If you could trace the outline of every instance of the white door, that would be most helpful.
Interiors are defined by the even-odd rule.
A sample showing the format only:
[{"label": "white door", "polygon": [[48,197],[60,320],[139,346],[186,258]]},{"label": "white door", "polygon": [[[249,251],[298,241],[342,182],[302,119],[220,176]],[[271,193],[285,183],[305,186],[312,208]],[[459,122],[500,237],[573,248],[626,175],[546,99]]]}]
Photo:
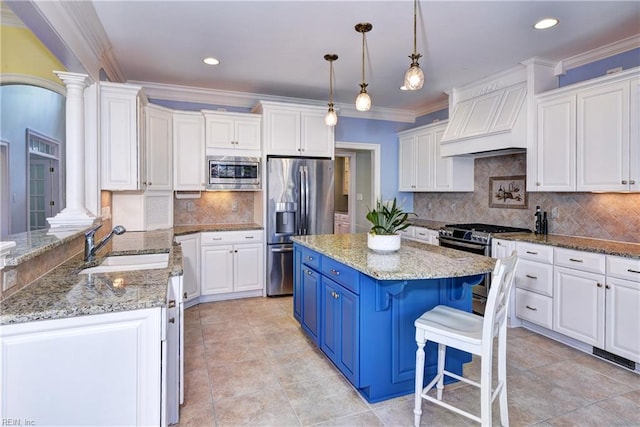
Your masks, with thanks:
[{"label": "white door", "polygon": [[263,244],[244,244],[242,245],[235,245],[234,250],[234,291],[245,291],[262,289],[263,285],[262,280],[262,276]]},{"label": "white door", "polygon": [[638,327],[640,323],[640,282],[634,282],[622,279],[608,278],[606,288],[606,344],[605,349],[610,352],[640,363],[640,333]]},{"label": "white door", "polygon": [[605,320],[604,315],[605,302],[604,283],[604,276],[561,267],[554,267],[553,330],[583,342],[600,348],[604,347]]},{"label": "white door", "polygon": [[173,143],[172,120],[172,111],[155,106],[147,105],[146,124],[146,171],[147,189],[152,190],[173,190]]},{"label": "white door", "polygon": [[577,191],[621,191],[628,190],[629,160],[629,83],[625,81],[577,93]]},{"label": "white door", "polygon": [[10,213],[9,192],[10,194],[9,185],[9,156],[8,143],[2,141],[0,144],[0,239],[9,234],[10,226]]},{"label": "white door", "polygon": [[203,246],[201,249],[201,295],[207,295],[231,292],[233,291],[233,254],[234,249],[232,245],[223,245],[219,246]]},{"label": "white door", "polygon": [[576,97],[571,95],[540,102],[537,107],[536,162],[534,181],[534,191],[575,191],[576,187],[575,173],[576,169]]},{"label": "white door", "polygon": [[28,189],[29,223],[29,230],[34,230],[47,228],[48,224],[45,218],[55,216],[60,210],[60,191],[59,164],[58,160],[39,156],[32,153],[29,156],[29,185]]}]

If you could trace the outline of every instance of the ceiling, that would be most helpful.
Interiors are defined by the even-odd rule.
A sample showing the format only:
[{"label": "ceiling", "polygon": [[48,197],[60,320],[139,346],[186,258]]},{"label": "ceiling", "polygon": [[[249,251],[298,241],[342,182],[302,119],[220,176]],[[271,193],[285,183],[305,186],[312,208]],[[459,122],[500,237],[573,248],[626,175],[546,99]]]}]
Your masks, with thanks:
[{"label": "ceiling", "polygon": [[[520,61],[536,56],[558,61],[640,33],[640,1],[419,1],[417,51],[425,56],[419,61],[426,74],[424,89],[415,92],[401,91],[402,78],[409,65],[413,42],[413,2],[409,0],[381,1],[273,1],[235,1],[92,1],[112,46],[112,52],[124,77],[130,80],[328,101],[329,65],[322,57],[329,52],[340,56],[335,63],[335,99],[337,103],[351,104],[358,92],[361,78],[362,36],[353,29],[358,22],[370,22],[374,27],[367,36],[366,77],[374,106],[415,112],[428,111],[430,105],[446,100],[445,91],[517,65]],[[545,31],[533,30],[532,25],[542,17],[554,16],[561,21],[557,27]],[[214,67],[203,64],[202,59],[207,56],[215,56],[222,62]]]}]

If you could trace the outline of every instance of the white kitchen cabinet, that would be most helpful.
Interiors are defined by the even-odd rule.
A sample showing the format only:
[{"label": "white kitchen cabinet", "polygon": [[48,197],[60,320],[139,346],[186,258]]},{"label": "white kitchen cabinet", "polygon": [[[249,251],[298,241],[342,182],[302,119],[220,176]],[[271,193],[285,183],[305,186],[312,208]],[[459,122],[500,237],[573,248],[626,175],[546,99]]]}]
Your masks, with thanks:
[{"label": "white kitchen cabinet", "polygon": [[516,317],[542,326],[549,329],[553,328],[553,303],[554,299],[553,278],[553,247],[525,242],[516,242],[515,247],[518,254],[519,260],[514,279],[515,293],[515,313]]},{"label": "white kitchen cabinet", "polygon": [[181,245],[183,257],[183,298],[184,302],[187,307],[197,303],[197,299],[200,295],[200,233],[194,233],[175,237],[175,241]]},{"label": "white kitchen cabinet", "polygon": [[577,95],[577,191],[629,191],[629,135],[630,81],[623,81],[597,87],[592,89],[579,91]]},{"label": "white kitchen cabinet", "polygon": [[559,248],[554,248],[554,254],[555,263],[554,270],[554,299],[553,330],[564,335],[574,338],[580,341],[604,349],[605,331],[605,255]]},{"label": "white kitchen cabinet", "polygon": [[440,157],[440,141],[446,129],[446,122],[424,126],[399,133],[399,191],[419,192],[424,191],[452,192],[457,191],[473,191],[474,187],[473,175],[474,167],[474,162],[472,158],[458,157]]},{"label": "white kitchen cabinet", "polygon": [[439,234],[437,230],[433,230],[424,227],[414,226],[414,232],[413,236],[414,240],[420,241],[434,245],[439,245],[439,241],[438,238]]},{"label": "white kitchen cabinet", "polygon": [[105,190],[121,191],[126,190],[140,190],[146,188],[146,179],[144,166],[145,152],[144,106],[147,102],[140,86],[106,82],[100,82],[100,136],[101,158],[101,188]]},{"label": "white kitchen cabinet", "polygon": [[311,157],[321,157],[334,158],[334,127],[326,126],[324,119],[326,112],[325,107],[315,107],[283,103],[261,101],[254,111],[263,113],[263,138],[265,145],[265,155],[281,155]]},{"label": "white kitchen cabinet", "polygon": [[639,110],[640,96],[638,70],[634,69],[598,78],[541,94],[536,97],[536,109],[535,144],[529,150],[534,158],[535,167],[527,170],[527,191],[640,191],[640,138],[638,129],[640,118]]},{"label": "white kitchen cabinet", "polygon": [[148,104],[145,108],[145,116],[146,124],[145,128],[146,142],[146,185],[148,190],[173,190],[173,141],[172,122],[173,110],[151,104]]},{"label": "white kitchen cabinet", "polygon": [[166,352],[163,352],[162,368],[162,386],[164,398],[162,402],[164,408],[162,419],[166,420],[163,425],[179,423],[179,405],[183,402],[184,388],[184,307],[182,295],[183,287],[183,276],[172,276],[169,281],[166,304]]},{"label": "white kitchen cabinet", "polygon": [[200,283],[201,287],[200,294],[204,296],[216,296],[220,299],[232,298],[243,296],[256,296],[261,295],[264,286],[263,271],[264,248],[262,242],[262,230],[253,230],[251,231],[214,232],[201,233],[201,278]]},{"label": "white kitchen cabinet", "polygon": [[204,118],[201,113],[187,112],[180,112],[176,111],[173,115],[174,167],[174,189],[177,191],[201,191],[205,190],[205,175],[207,168],[205,162],[205,133]]},{"label": "white kitchen cabinet", "polygon": [[528,172],[527,183],[529,191],[576,191],[576,179],[575,175],[576,167],[576,98],[574,94],[563,94],[559,96],[543,97],[538,98],[537,107],[536,140],[534,152],[536,160],[535,169]]},{"label": "white kitchen cabinet", "polygon": [[36,425],[131,425],[146,426],[166,424],[166,420],[162,418],[162,384],[161,377],[162,349],[164,340],[162,308],[146,309],[6,325],[0,328],[0,353],[2,357],[0,406],[3,419],[31,420]]},{"label": "white kitchen cabinet", "polygon": [[206,151],[208,155],[250,156],[261,157],[262,153],[261,148],[261,116],[254,114],[208,111],[202,111],[205,118]]},{"label": "white kitchen cabinet", "polygon": [[605,349],[610,352],[640,363],[640,334],[638,330],[640,323],[640,260],[613,256],[607,256],[607,275],[605,289]]}]

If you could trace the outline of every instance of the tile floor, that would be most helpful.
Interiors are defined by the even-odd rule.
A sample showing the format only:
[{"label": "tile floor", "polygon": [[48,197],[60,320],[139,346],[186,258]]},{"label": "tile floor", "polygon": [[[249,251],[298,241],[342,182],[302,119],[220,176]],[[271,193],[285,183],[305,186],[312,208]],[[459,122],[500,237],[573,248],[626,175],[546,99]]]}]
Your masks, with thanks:
[{"label": "tile floor", "polygon": [[[413,395],[406,396],[375,404],[368,404],[305,336],[292,316],[292,298],[254,298],[202,304],[185,310],[185,401],[181,408],[180,426],[293,426],[310,425],[333,426],[411,426],[413,422]],[[508,330],[508,387],[510,422],[511,426],[640,426],[640,375],[631,372],[521,328]],[[478,424],[444,409],[423,403],[422,425],[455,426]],[[479,411],[479,394],[472,386],[462,385],[449,392],[461,407]],[[465,366],[465,375],[478,378],[479,364],[475,361]],[[494,409],[495,424],[500,425],[496,402]]]}]

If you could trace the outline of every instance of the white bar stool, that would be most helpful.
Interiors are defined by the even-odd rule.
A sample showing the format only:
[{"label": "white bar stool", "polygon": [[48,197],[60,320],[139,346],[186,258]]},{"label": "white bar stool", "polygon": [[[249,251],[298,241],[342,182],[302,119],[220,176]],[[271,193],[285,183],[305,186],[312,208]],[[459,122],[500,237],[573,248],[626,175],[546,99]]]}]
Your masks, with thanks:
[{"label": "white bar stool", "polygon": [[[417,349],[416,356],[415,397],[414,420],[415,426],[419,427],[422,411],[422,399],[432,402],[478,422],[483,426],[490,426],[492,422],[492,403],[499,394],[500,416],[502,425],[508,426],[508,415],[506,381],[506,322],[508,303],[518,260],[516,250],[509,257],[497,260],[493,273],[484,317],[446,306],[440,305],[425,313],[415,321]],[[443,381],[445,375],[473,385],[481,389],[481,416],[479,417],[443,401]],[[479,383],[445,370],[445,355],[447,346],[481,356],[481,377]],[[425,360],[424,347],[427,341],[438,342],[438,372],[434,379],[423,389],[424,366]],[[498,337],[498,382],[496,388],[492,391],[492,358],[494,337]],[[426,394],[435,386],[437,387],[437,399]]]}]

